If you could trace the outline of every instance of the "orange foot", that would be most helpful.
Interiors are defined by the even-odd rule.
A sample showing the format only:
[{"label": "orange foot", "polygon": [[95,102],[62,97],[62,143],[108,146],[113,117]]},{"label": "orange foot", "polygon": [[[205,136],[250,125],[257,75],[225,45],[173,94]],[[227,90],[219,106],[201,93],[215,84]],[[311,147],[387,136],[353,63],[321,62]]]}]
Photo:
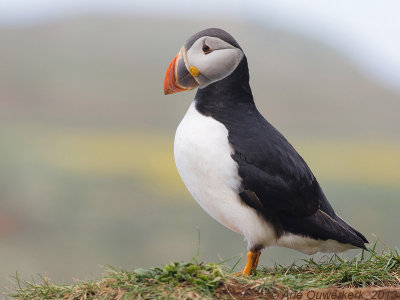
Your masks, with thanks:
[{"label": "orange foot", "polygon": [[247,258],[246,265],[243,271],[239,272],[234,274],[234,276],[250,276],[252,272],[253,269],[254,271],[257,267],[258,263],[261,253],[261,251],[256,252],[252,251],[249,251],[247,254]]}]

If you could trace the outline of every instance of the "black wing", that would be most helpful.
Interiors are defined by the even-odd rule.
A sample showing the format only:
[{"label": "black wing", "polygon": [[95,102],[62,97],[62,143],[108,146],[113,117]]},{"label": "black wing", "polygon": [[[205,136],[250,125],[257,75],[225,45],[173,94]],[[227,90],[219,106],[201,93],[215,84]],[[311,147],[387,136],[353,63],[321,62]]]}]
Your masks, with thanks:
[{"label": "black wing", "polygon": [[246,118],[239,118],[240,122],[228,123],[229,140],[234,150],[233,158],[239,166],[239,174],[242,179],[243,197],[247,199],[251,198],[251,193],[255,193],[265,209],[275,213],[279,212],[293,216],[311,216],[319,209],[323,198],[319,185],[308,166],[297,152],[283,136],[255,110],[247,112]]},{"label": "black wing", "polygon": [[320,239],[334,239],[343,243],[349,243],[365,249],[364,242],[368,242],[365,237],[338,217],[324,195],[315,177],[303,159],[292,146],[255,108],[246,110],[246,115],[241,118],[234,117],[224,121],[229,133],[229,139],[234,151],[232,157],[237,162],[239,175],[242,179],[242,189],[239,194],[244,202],[258,211],[267,219],[274,224],[278,233],[284,231],[305,235]]}]

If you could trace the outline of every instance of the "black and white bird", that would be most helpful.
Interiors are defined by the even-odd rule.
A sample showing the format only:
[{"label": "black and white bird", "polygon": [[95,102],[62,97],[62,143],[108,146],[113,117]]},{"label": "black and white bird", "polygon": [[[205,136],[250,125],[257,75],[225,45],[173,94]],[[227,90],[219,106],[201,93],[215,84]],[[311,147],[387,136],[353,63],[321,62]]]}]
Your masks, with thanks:
[{"label": "black and white bird", "polygon": [[248,244],[247,262],[242,274],[249,275],[257,266],[259,257],[262,249],[273,246],[287,247],[309,254],[320,252],[339,252],[354,248],[366,249],[364,244],[369,242],[364,236],[340,218],[329,203],[315,177],[305,162],[283,135],[268,122],[256,108],[249,83],[249,74],[247,60],[243,50],[230,34],[218,28],[209,28],[195,34],[187,40],[167,69],[164,85],[164,94],[170,94],[199,87],[196,95],[186,114],[177,129],[175,137],[174,150],[175,161],[179,174],[192,196],[206,212],[223,225],[244,236]]}]

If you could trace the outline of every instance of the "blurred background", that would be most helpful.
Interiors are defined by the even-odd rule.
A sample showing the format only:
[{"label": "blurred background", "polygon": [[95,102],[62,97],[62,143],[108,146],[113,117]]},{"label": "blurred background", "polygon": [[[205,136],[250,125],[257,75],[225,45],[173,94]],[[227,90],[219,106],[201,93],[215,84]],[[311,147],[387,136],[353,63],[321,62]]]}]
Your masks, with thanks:
[{"label": "blurred background", "polygon": [[[367,236],[372,243],[377,237],[391,248],[399,246],[400,146],[400,20],[397,16],[400,6],[397,1],[298,1],[204,1],[199,2],[163,1],[17,0],[0,0],[0,291],[13,284],[9,279],[17,271],[22,278],[28,279],[39,273],[61,282],[93,278],[104,272],[104,265],[127,268],[156,266],[170,261],[191,260],[198,248],[200,231],[200,261],[217,261],[234,257],[227,263],[232,265],[247,250],[243,238],[223,227],[202,211],[186,190],[175,168],[173,157],[173,142],[175,130],[194,97],[194,91],[168,96],[163,96],[163,81],[166,67],[188,37],[206,27],[220,27],[231,33],[242,46],[248,58],[252,86],[257,105],[265,117],[287,137],[311,167],[337,213]],[[292,250],[275,248],[264,251],[260,264],[288,263],[306,256]],[[357,255],[358,250],[346,255]]]}]

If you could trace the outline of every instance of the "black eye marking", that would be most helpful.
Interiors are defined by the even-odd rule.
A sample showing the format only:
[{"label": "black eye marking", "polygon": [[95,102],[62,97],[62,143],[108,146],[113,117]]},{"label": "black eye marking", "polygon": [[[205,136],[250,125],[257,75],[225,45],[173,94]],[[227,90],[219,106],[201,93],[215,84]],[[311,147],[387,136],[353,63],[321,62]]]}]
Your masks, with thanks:
[{"label": "black eye marking", "polygon": [[208,54],[208,53],[212,52],[212,49],[206,44],[205,43],[202,47],[202,52],[203,50],[204,54]]}]

